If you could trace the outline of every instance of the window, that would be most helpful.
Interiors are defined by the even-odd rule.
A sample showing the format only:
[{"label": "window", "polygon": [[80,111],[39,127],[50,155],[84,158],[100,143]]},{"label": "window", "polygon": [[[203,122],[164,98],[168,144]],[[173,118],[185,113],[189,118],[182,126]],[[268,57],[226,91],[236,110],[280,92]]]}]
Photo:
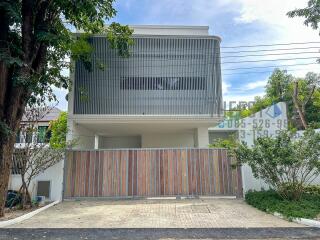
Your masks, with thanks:
[{"label": "window", "polygon": [[40,143],[48,143],[50,139],[51,135],[51,131],[48,130],[48,126],[38,126],[37,142]]},{"label": "window", "polygon": [[206,77],[126,77],[121,80],[120,88],[123,90],[206,90],[207,88],[206,81]]},{"label": "window", "polygon": [[21,135],[20,129],[16,134],[16,143],[21,143],[21,142],[20,133]]},{"label": "window", "polygon": [[33,131],[29,129],[27,129],[26,134],[25,142],[28,143],[32,143],[33,133]]},{"label": "window", "polygon": [[21,174],[22,166],[23,166],[22,163],[23,159],[25,159],[25,156],[22,156],[26,154],[27,153],[23,150],[25,149],[15,149],[13,154],[12,156],[12,160],[11,173],[14,174]]},{"label": "window", "polygon": [[50,199],[50,185],[51,185],[50,181],[38,181],[37,184],[37,196],[44,196],[48,199]]}]

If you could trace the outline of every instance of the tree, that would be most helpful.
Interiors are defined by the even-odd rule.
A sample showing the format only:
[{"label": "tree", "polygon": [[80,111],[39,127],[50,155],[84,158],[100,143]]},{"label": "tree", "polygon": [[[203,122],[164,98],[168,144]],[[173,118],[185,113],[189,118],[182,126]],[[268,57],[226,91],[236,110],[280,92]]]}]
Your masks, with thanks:
[{"label": "tree", "polygon": [[304,23],[307,27],[308,26],[310,25],[313,29],[317,30],[319,26],[320,20],[320,1],[316,0],[309,0],[308,2],[308,6],[305,8],[300,9],[296,9],[287,13],[288,16],[292,18],[295,17],[304,17],[305,19]]},{"label": "tree", "polygon": [[319,91],[317,86],[319,81],[319,75],[314,73],[308,73],[305,78],[306,79],[297,79],[292,83],[292,87],[291,93],[292,91],[292,97],[295,108],[296,109],[298,113],[302,123],[303,129],[306,129],[308,126],[308,124],[306,116],[306,107],[311,101],[312,99],[317,105],[318,99],[315,99],[319,96],[314,94]]},{"label": "tree", "polygon": [[29,192],[29,186],[33,179],[39,174],[62,160],[64,153],[64,148],[54,149],[47,144],[45,139],[46,135],[42,135],[39,131],[39,122],[54,108],[42,104],[41,106],[34,104],[33,106],[27,108],[23,117],[23,121],[19,128],[19,136],[21,133],[22,141],[23,139],[21,146],[15,149],[14,156],[15,161],[20,173],[22,183],[19,191],[22,200],[21,204],[23,208],[31,205],[31,196]]},{"label": "tree", "polygon": [[61,112],[58,118],[58,119],[51,121],[50,124],[51,135],[50,142],[50,147],[54,148],[55,149],[65,149],[67,146],[66,136],[68,131],[67,124],[67,112]]},{"label": "tree", "polygon": [[252,147],[249,147],[245,144],[241,144],[234,148],[234,154],[237,160],[241,163],[246,163],[250,166],[255,177],[262,179],[273,188],[278,191],[281,196],[286,199],[291,199],[298,200],[303,192],[305,187],[309,186],[320,173],[320,133],[316,133],[313,129],[307,129],[302,137],[296,139],[294,133],[289,131],[283,131],[276,138],[266,137],[262,137],[257,139]]},{"label": "tree", "polygon": [[320,118],[319,114],[314,114],[320,111],[320,90],[319,83],[320,75],[309,71],[304,78],[296,78],[289,74],[285,70],[275,69],[271,76],[269,78],[265,89],[266,94],[262,97],[256,97],[255,102],[250,108],[242,109],[241,112],[241,116],[246,117],[262,110],[263,109],[281,101],[286,102],[288,109],[288,114],[290,126],[297,129],[305,129],[309,126],[315,127],[320,126]]},{"label": "tree", "polygon": [[[89,41],[91,34],[105,34],[113,48],[117,48],[120,55],[128,57],[128,50],[131,43],[130,36],[132,32],[128,27],[113,23],[106,28],[105,21],[115,16],[116,12],[113,6],[114,0],[85,0],[77,1],[55,0],[1,0],[0,5],[0,133],[0,217],[4,215],[4,207],[11,165],[14,142],[14,138],[25,110],[27,103],[43,102],[45,98],[51,100],[55,98],[51,86],[69,88],[69,79],[61,74],[61,70],[69,68],[70,64],[66,59],[71,58],[77,61],[82,61],[88,70],[92,69],[91,58],[94,53]],[[84,34],[75,36],[70,29],[81,29]]]},{"label": "tree", "polygon": [[[287,15],[292,18],[297,17],[303,17],[305,18],[304,23],[306,26],[310,26],[315,30],[319,29],[320,17],[320,1],[316,0],[309,0],[306,8],[292,10],[294,11],[288,11]],[[294,93],[295,97],[294,102],[295,100],[295,104],[299,110],[299,115],[303,115],[303,107],[307,109],[311,109],[311,112],[310,112],[313,117],[314,113],[314,108],[318,106],[317,102],[319,98],[320,93],[319,90],[317,90],[313,91],[313,95],[316,99],[314,100],[315,104],[316,105],[310,106],[311,105],[302,106],[304,105],[305,101],[300,102],[301,107],[298,107],[299,103],[298,96],[299,92],[298,87],[299,89],[299,83],[296,82],[295,85]],[[315,124],[319,127],[320,125],[316,122],[312,122]],[[310,77],[314,77],[315,76],[309,75]],[[319,58],[317,62],[320,62]],[[308,118],[308,116],[305,117]]]},{"label": "tree", "polygon": [[289,93],[289,85],[292,81],[293,80],[293,76],[289,74],[288,75],[286,70],[275,69],[272,74],[269,78],[266,87],[266,96],[274,102],[288,101],[291,97]]}]

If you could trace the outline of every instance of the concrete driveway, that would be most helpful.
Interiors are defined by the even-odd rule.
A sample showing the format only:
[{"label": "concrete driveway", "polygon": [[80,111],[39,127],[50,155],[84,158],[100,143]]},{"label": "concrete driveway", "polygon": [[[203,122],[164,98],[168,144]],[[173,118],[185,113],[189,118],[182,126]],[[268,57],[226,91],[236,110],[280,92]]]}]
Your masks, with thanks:
[{"label": "concrete driveway", "polygon": [[50,208],[27,220],[18,224],[9,226],[16,228],[259,228],[282,227],[303,227],[301,225],[282,220],[269,214],[264,213],[246,204],[243,200],[229,199],[203,199],[181,200],[164,200],[136,200],[102,201],[67,201]]}]

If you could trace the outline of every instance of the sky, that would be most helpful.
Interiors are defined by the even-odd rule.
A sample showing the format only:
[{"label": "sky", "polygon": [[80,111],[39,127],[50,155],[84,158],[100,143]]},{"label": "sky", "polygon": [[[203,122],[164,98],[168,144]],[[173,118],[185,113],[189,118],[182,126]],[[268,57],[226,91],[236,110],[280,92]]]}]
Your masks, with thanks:
[{"label": "sky", "polygon": [[[291,10],[307,6],[307,0],[271,0],[265,1],[257,0],[133,0],[117,0],[115,4],[117,16],[111,20],[126,25],[151,24],[168,25],[202,25],[209,26],[209,34],[221,37],[222,66],[223,96],[223,101],[252,101],[255,96],[262,96],[267,81],[272,72],[273,68],[265,68],[268,66],[295,65],[279,68],[287,70],[296,77],[303,77],[308,71],[320,72],[320,65],[315,64],[316,58],[320,56],[320,37],[318,31],[304,25],[303,18],[287,18],[286,13]],[[67,110],[67,103],[64,97],[67,92],[56,88],[59,101],[58,107]],[[252,47],[236,47],[243,46],[296,43],[305,43],[309,44],[298,44]],[[249,54],[260,55],[264,56],[235,57]],[[241,61],[257,61],[261,62],[247,62],[241,63]],[[261,52],[256,50],[274,50]],[[250,53],[238,51],[256,51]],[[276,51],[273,49],[290,49]],[[306,59],[293,59],[291,58],[308,58]],[[267,54],[281,54],[279,55],[264,55]],[[296,53],[300,54],[285,54],[283,53]],[[290,60],[276,60],[278,59],[292,59]],[[295,64],[308,64],[306,65],[297,65]],[[229,70],[235,68],[243,69]]]}]

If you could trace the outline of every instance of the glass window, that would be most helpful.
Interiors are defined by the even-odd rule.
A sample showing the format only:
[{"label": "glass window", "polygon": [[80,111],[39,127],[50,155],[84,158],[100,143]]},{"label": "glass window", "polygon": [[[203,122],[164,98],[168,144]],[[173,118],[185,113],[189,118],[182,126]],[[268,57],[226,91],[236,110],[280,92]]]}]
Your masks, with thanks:
[{"label": "glass window", "polygon": [[20,129],[18,132],[17,130],[16,137],[16,143],[21,143],[20,132],[21,134]]},{"label": "glass window", "polygon": [[26,133],[26,137],[25,142],[28,143],[32,143],[33,131],[31,130],[27,130]]},{"label": "glass window", "polygon": [[48,143],[49,140],[51,135],[50,131],[48,131],[48,126],[40,126],[38,127],[38,131],[37,142],[40,143]]},{"label": "glass window", "polygon": [[126,77],[122,79],[120,85],[120,89],[125,90],[207,90],[207,81],[205,77]]}]

